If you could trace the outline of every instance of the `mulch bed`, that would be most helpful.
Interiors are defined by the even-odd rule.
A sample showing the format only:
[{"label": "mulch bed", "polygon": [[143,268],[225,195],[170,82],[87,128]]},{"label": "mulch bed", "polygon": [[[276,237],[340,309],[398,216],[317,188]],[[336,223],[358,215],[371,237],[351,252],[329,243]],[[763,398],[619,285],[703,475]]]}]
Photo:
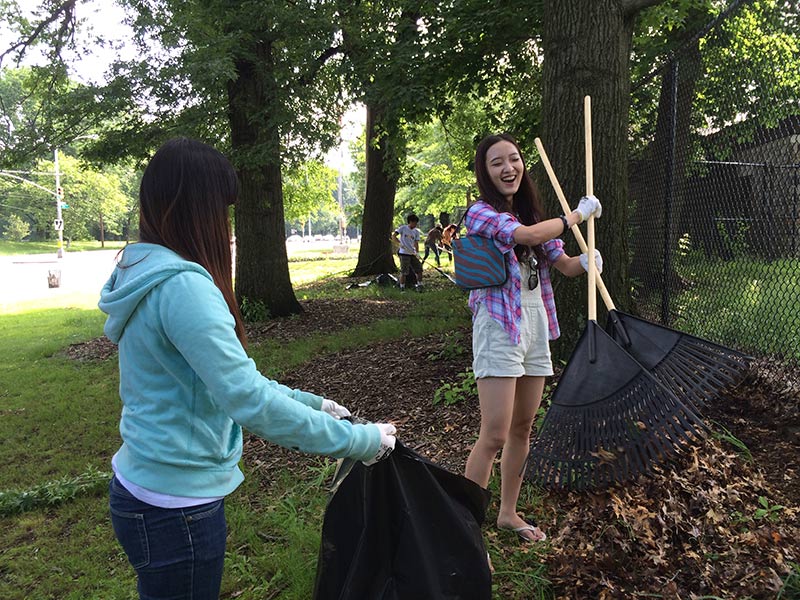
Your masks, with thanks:
[{"label": "mulch bed", "polygon": [[329,334],[368,324],[380,319],[401,318],[408,314],[409,307],[407,303],[378,298],[353,298],[330,300],[321,299],[300,301],[304,312],[288,317],[275,319],[262,323],[251,323],[246,326],[249,343],[257,344],[266,339],[281,341],[289,341],[314,334]]},{"label": "mulch bed", "polygon": [[[800,562],[798,511],[800,504],[800,383],[793,369],[758,360],[747,379],[702,411],[709,425],[726,436],[713,437],[680,456],[672,465],[640,480],[594,493],[546,492],[536,518],[550,536],[546,552],[530,554],[532,560],[544,561],[558,598],[627,598],[651,596],[673,599],[709,597],[774,599],[792,564]],[[470,364],[471,346],[469,327],[442,335],[380,343],[319,358],[283,376],[281,382],[332,398],[367,420],[396,422],[400,439],[408,446],[455,473],[461,472],[481,421],[476,397],[449,406],[433,403],[434,392],[443,382],[455,383]],[[250,328],[252,345],[269,338],[286,341],[315,332],[331,333],[377,320],[406,314],[406,304],[398,301],[350,298],[343,300],[307,301],[303,314]],[[288,468],[301,474],[312,459],[247,435],[244,461],[265,474]],[[67,354],[77,359],[105,358],[114,348],[98,340],[70,347]],[[492,525],[497,498],[490,508],[487,527]],[[748,449],[744,454],[731,441],[740,440]],[[507,552],[526,552],[515,544]]]}]

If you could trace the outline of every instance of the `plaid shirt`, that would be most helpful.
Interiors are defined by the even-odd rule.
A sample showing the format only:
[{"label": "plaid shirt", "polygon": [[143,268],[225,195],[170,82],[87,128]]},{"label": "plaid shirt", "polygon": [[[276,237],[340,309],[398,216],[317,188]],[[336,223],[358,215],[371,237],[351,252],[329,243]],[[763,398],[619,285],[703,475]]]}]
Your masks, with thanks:
[{"label": "plaid shirt", "polygon": [[[505,212],[499,213],[487,203],[479,200],[469,208],[465,218],[467,234],[493,238],[496,245],[505,256],[509,277],[502,286],[476,289],[470,292],[469,305],[474,318],[481,303],[485,303],[489,315],[503,327],[515,344],[520,343],[521,301],[521,287],[522,283],[519,262],[513,250],[516,244],[513,238],[514,231],[522,225],[512,214]],[[542,299],[547,312],[550,340],[558,339],[560,333],[549,269],[564,253],[562,240],[556,238],[546,242],[542,245],[546,258],[545,264],[540,263],[538,268]]]}]

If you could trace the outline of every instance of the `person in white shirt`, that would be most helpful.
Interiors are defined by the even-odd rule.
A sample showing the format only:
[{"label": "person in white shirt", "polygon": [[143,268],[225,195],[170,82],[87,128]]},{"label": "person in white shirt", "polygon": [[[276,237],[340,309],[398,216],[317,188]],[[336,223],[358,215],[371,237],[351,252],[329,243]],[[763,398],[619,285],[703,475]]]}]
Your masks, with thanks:
[{"label": "person in white shirt", "polygon": [[416,214],[410,213],[407,218],[407,224],[399,226],[393,233],[393,240],[399,244],[400,271],[399,284],[401,291],[405,289],[405,285],[407,276],[412,274],[416,276],[416,289],[421,291],[422,277],[422,264],[419,257],[419,244],[421,236],[418,227],[419,219]]}]

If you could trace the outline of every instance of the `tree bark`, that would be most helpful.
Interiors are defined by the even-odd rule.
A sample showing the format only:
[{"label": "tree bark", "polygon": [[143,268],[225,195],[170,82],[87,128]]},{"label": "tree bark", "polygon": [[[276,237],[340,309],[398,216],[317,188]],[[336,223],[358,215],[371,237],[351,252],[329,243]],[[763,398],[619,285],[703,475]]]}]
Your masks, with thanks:
[{"label": "tree bark", "polygon": [[[603,279],[618,308],[625,308],[629,303],[627,291],[627,186],[629,83],[629,59],[635,11],[615,0],[588,2],[581,0],[546,0],[544,4],[543,37],[544,56],[543,71],[542,141],[571,206],[576,206],[579,198],[585,194],[585,164],[583,102],[586,95],[591,96],[592,118],[594,193],[603,203],[603,215],[596,223],[596,244],[604,258]],[[587,311],[587,277],[567,279],[555,272],[553,280],[562,336],[553,346],[554,357],[565,360],[585,327]],[[546,177],[540,168],[537,175],[548,215],[560,215],[561,211]],[[568,254],[574,255],[580,252],[570,234],[564,237]],[[602,301],[598,301],[598,321],[604,313]]]},{"label": "tree bark", "polygon": [[388,153],[386,137],[379,137],[379,130],[383,113],[381,108],[371,103],[367,103],[366,136],[366,189],[365,194],[362,236],[357,266],[353,272],[353,276],[367,276],[398,271],[393,256],[391,242],[392,223],[397,182],[396,170],[391,163]]},{"label": "tree bark", "polygon": [[[232,157],[239,173],[241,192],[235,211],[236,235],[236,266],[235,289],[238,302],[262,303],[272,317],[301,313],[302,308],[296,298],[290,281],[286,248],[281,171],[281,157],[279,131],[274,121],[277,93],[272,67],[271,45],[267,42],[259,42],[254,51],[256,63],[249,59],[236,60],[237,77],[228,83],[228,106],[231,131]],[[253,119],[251,115],[260,115],[259,119]]]}]

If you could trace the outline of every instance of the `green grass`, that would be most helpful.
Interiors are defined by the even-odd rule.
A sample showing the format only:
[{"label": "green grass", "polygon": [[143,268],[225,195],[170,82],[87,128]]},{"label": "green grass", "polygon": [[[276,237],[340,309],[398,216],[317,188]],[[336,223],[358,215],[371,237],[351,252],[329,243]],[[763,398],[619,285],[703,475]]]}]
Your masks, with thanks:
[{"label": "green grass", "polygon": [[292,284],[296,287],[306,285],[321,278],[333,275],[340,276],[345,276],[352,272],[357,263],[357,257],[348,256],[340,258],[328,260],[320,260],[294,261],[290,262],[290,273]]},{"label": "green grass", "polygon": [[[57,253],[57,241],[29,242],[25,241],[21,242],[16,242],[0,240],[0,256],[7,256],[25,254],[36,254]],[[101,245],[99,241],[73,241],[65,252],[72,252],[121,248],[125,246],[125,241],[106,241],[104,249]]]},{"label": "green grass", "polygon": [[693,253],[681,259],[679,271],[690,286],[675,298],[672,305],[677,317],[671,327],[720,343],[759,355],[782,356],[789,359],[800,359],[800,260],[781,259],[769,262],[746,259],[710,261]]},{"label": "green grass", "polygon": [[3,518],[0,530],[0,574],[0,597],[10,600],[42,600],[46,599],[71,600],[99,599],[108,600],[133,599],[137,597],[134,575],[114,536],[107,513],[107,503],[103,494],[77,498],[56,508],[27,512],[15,517]]},{"label": "green grass", "polygon": [[0,472],[0,490],[14,487],[27,488],[59,476],[83,472],[89,466],[105,468],[109,452],[114,448],[119,407],[117,370],[113,361],[96,364],[77,364],[60,354],[66,346],[102,335],[103,315],[97,310],[66,308],[64,309],[0,315],[0,354],[5,358],[0,365],[0,460],[5,467]]}]

